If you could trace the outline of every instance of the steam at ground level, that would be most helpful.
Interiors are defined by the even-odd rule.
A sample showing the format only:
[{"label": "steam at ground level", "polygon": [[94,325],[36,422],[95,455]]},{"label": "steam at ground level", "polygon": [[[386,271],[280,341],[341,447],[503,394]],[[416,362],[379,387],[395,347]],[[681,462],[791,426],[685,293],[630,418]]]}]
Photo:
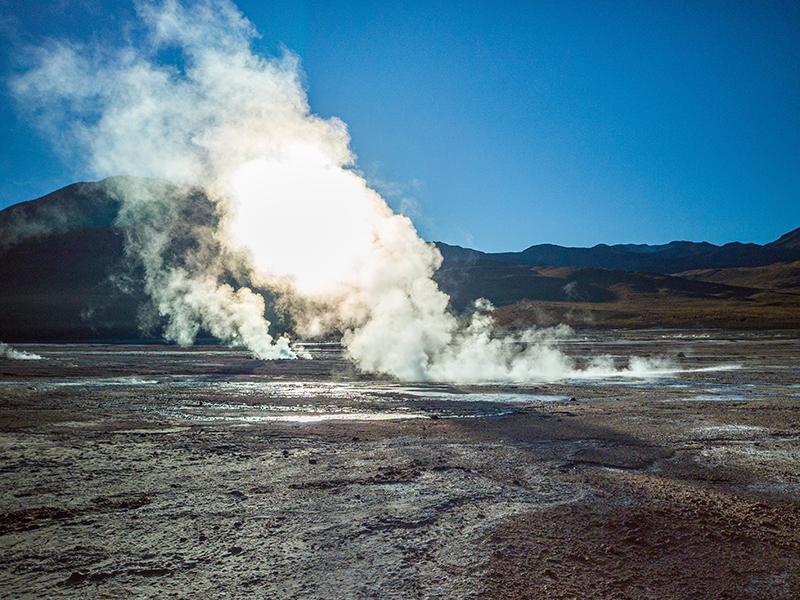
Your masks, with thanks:
[{"label": "steam at ground level", "polygon": [[0,359],[21,360],[39,360],[43,358],[37,354],[18,350],[7,344],[0,342]]}]

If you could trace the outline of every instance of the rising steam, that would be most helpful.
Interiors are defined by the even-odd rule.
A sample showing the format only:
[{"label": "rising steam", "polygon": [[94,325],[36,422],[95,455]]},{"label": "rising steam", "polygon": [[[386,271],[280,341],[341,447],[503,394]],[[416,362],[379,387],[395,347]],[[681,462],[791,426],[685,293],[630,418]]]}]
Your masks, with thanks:
[{"label": "rising steam", "polygon": [[42,360],[42,356],[24,351],[17,350],[7,344],[0,342],[0,359],[21,360]]},{"label": "rising steam", "polygon": [[[273,289],[278,303],[292,318],[294,330],[305,337],[340,331],[349,356],[365,371],[387,373],[405,380],[477,381],[551,379],[574,372],[572,362],[551,344],[552,333],[531,330],[513,338],[495,336],[489,306],[481,306],[470,323],[462,323],[447,311],[448,299],[431,278],[443,259],[435,247],[420,240],[409,218],[395,214],[355,170],[346,126],[337,118],[323,119],[311,114],[297,57],[289,51],[274,59],[257,56],[251,49],[254,27],[229,0],[201,0],[188,7],[175,0],[139,3],[137,11],[147,31],[146,43],[113,50],[61,42],[35,50],[32,68],[12,82],[17,96],[40,113],[40,124],[61,146],[79,150],[93,173],[101,177],[124,174],[192,183],[207,189],[206,204],[194,202],[199,188],[115,177],[111,190],[123,203],[117,224],[126,232],[127,250],[143,267],[146,289],[159,315],[168,319],[166,338],[190,345],[201,328],[222,339],[244,344],[262,359],[294,357],[287,338],[272,339],[264,316],[265,300],[255,287]],[[174,66],[157,59],[164,50],[180,51],[182,59]],[[186,216],[205,209],[204,223]],[[242,272],[248,285],[230,283]]]}]

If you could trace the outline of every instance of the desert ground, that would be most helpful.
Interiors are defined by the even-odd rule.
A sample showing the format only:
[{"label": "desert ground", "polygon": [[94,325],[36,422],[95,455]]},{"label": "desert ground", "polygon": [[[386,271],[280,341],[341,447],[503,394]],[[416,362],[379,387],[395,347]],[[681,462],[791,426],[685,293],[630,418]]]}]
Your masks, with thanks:
[{"label": "desert ground", "polygon": [[106,344],[15,345],[16,350],[42,356],[42,360],[0,360],[0,596],[4,598],[238,598],[359,599],[364,598],[791,599],[800,597],[800,341],[797,331],[753,332],[651,330],[578,333],[561,346],[580,363],[595,355],[608,355],[622,368],[632,356],[667,359],[658,370],[644,375],[508,385],[406,384],[357,372],[336,343],[307,346],[314,359],[264,362],[228,347]]}]

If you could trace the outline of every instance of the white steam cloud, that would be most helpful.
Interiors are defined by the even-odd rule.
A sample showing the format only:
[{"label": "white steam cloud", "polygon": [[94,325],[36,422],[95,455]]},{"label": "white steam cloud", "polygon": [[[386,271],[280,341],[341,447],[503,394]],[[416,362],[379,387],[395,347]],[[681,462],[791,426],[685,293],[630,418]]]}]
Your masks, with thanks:
[{"label": "white steam cloud", "polygon": [[[142,263],[146,288],[159,315],[168,318],[166,337],[182,344],[192,343],[201,328],[222,339],[245,345],[261,358],[294,357],[287,338],[272,339],[264,315],[265,299],[253,289],[258,286],[274,290],[280,306],[292,317],[295,331],[306,337],[340,331],[349,356],[365,371],[391,374],[403,380],[494,381],[548,380],[576,374],[572,361],[554,347],[554,339],[566,332],[528,331],[513,337],[496,336],[489,306],[480,306],[470,323],[463,323],[447,311],[448,299],[431,278],[443,260],[437,249],[419,238],[409,218],[395,214],[354,169],[347,128],[338,118],[322,119],[310,112],[297,57],[288,51],[276,59],[257,56],[250,47],[256,29],[229,0],[200,0],[189,7],[176,0],[140,3],[137,11],[148,32],[146,43],[112,50],[61,42],[36,50],[33,66],[12,83],[17,96],[40,114],[40,123],[60,146],[82,151],[90,169],[100,177],[123,174],[192,183],[208,190],[204,205],[198,188],[153,180],[113,179],[112,191],[124,203],[117,224],[126,231],[127,251]],[[179,51],[178,65],[163,64],[158,53]],[[245,273],[249,285],[231,285],[226,276]],[[202,225],[194,217],[207,211]]]},{"label": "white steam cloud", "polygon": [[24,351],[17,350],[7,344],[0,342],[0,358],[15,360],[41,360],[43,357],[34,353],[31,353]]}]

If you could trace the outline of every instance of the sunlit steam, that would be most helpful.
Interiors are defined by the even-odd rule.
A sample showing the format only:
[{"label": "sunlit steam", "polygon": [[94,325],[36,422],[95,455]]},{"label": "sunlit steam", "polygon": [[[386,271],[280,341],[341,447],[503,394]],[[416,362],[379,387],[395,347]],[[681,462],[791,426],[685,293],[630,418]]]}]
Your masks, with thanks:
[{"label": "sunlit steam", "polygon": [[17,350],[7,344],[0,342],[0,359],[21,360],[42,360],[42,356],[24,351]]},{"label": "sunlit steam", "polygon": [[[253,26],[229,0],[201,0],[187,7],[176,0],[138,3],[138,13],[148,33],[146,42],[116,50],[56,42],[32,51],[32,67],[12,82],[12,89],[25,106],[35,111],[44,133],[79,157],[100,177],[127,174],[199,185],[209,192],[163,181],[117,178],[108,187],[123,203],[117,224],[126,234],[126,252],[143,266],[145,288],[159,317],[167,319],[166,338],[190,345],[201,330],[232,343],[244,344],[262,359],[294,357],[287,338],[272,339],[265,316],[265,301],[256,286],[269,287],[301,336],[340,334],[349,356],[365,371],[387,373],[405,380],[494,381],[548,380],[577,375],[573,362],[554,346],[566,330],[532,331],[509,337],[496,336],[489,306],[481,305],[472,321],[464,323],[448,312],[448,298],[431,278],[443,259],[436,248],[420,239],[409,218],[395,214],[355,171],[347,128],[339,119],[321,119],[310,112],[297,57],[289,52],[271,60],[252,53]],[[157,58],[163,49],[180,49],[181,64],[165,66]]]},{"label": "sunlit steam", "polygon": [[363,179],[337,165],[317,147],[308,145],[292,145],[274,156],[257,158],[243,165],[232,174],[231,191],[236,201],[231,232],[235,241],[242,244],[252,252],[256,268],[263,276],[288,278],[302,294],[315,294],[333,291],[337,283],[353,278],[358,268],[368,261],[374,238],[375,205],[382,201],[372,191],[366,188]]}]

